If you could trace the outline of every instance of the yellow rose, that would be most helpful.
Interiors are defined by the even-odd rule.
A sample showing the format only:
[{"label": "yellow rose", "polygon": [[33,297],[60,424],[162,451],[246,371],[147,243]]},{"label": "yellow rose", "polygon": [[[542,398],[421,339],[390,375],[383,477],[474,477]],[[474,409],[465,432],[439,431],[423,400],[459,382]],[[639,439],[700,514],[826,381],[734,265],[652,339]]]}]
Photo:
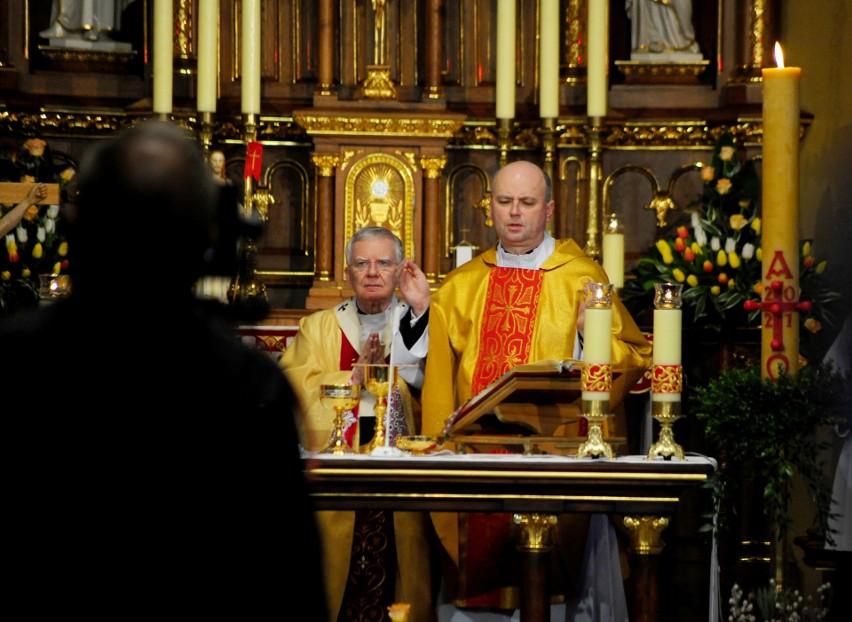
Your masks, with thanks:
[{"label": "yellow rose", "polygon": [[728,253],[728,262],[732,269],[736,269],[741,266],[740,257],[734,252],[732,251]]},{"label": "yellow rose", "polygon": [[811,333],[815,333],[819,332],[822,328],[821,323],[817,319],[813,318],[807,318],[804,323],[804,327]]},{"label": "yellow rose", "polygon": [[748,222],[746,218],[741,214],[734,214],[730,216],[729,223],[730,227],[736,231],[740,231]]},{"label": "yellow rose", "polygon": [[0,278],[4,281],[9,281],[11,278],[11,272],[9,271],[4,271],[0,272]]},{"label": "yellow rose", "polygon": [[694,287],[698,285],[698,279],[696,275],[692,274],[691,274],[687,277],[686,281],[689,286]]},{"label": "yellow rose", "polygon": [[718,266],[723,267],[727,264],[727,256],[726,252],[722,249],[717,252],[716,262]]},{"label": "yellow rose", "polygon": [[721,288],[717,285],[715,285],[710,288],[710,292],[712,296],[717,296],[721,293]]},{"label": "yellow rose", "polygon": [[67,255],[68,249],[68,243],[63,241],[59,246],[58,251],[59,256],[63,257]]},{"label": "yellow rose", "polygon": [[732,185],[729,179],[724,178],[717,181],[716,190],[720,195],[724,195],[731,191]]},{"label": "yellow rose", "polygon": [[715,170],[713,166],[705,166],[701,168],[700,175],[702,180],[706,182],[714,180]]},{"label": "yellow rose", "polygon": [[761,220],[759,217],[755,217],[751,222],[751,226],[755,233],[759,235],[761,231]]},{"label": "yellow rose", "polygon": [[684,282],[685,278],[685,275],[681,269],[677,268],[675,268],[672,273],[676,281],[680,283]]},{"label": "yellow rose", "polygon": [[32,252],[32,256],[36,259],[40,259],[42,257],[43,253],[43,248],[41,244],[42,243],[37,243],[34,247]]}]

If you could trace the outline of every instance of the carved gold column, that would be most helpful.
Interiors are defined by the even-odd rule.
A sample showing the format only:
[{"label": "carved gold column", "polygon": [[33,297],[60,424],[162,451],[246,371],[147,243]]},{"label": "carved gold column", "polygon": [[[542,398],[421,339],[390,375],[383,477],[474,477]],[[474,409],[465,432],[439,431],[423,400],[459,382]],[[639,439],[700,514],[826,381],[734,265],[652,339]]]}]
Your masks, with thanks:
[{"label": "carved gold column", "polygon": [[564,52],[566,57],[560,58],[560,62],[566,66],[566,83],[575,85],[585,80],[585,20],[583,16],[585,12],[585,0],[569,0],[565,13],[565,21],[563,25],[566,34]]},{"label": "carved gold column", "polygon": [[750,82],[761,82],[761,69],[774,63],[773,56],[774,43],[777,37],[778,9],[776,0],[748,0],[744,2],[737,3],[738,14],[737,23],[742,25],[737,34],[737,57],[738,64],[735,80]]},{"label": "carved gold column", "polygon": [[444,99],[444,93],[441,82],[441,75],[443,52],[443,0],[428,0],[426,10],[426,61],[424,95],[424,99]]},{"label": "carved gold column", "polygon": [[333,232],[334,208],[334,181],[335,169],[339,162],[339,156],[332,154],[313,154],[312,159],[317,171],[317,196],[316,255],[315,278],[321,281],[330,281],[332,272],[334,230]]},{"label": "carved gold column", "polygon": [[329,96],[334,94],[335,90],[333,76],[334,32],[333,9],[333,0],[319,0],[318,11],[318,82],[314,90],[315,95]]},{"label": "carved gold column", "polygon": [[[440,247],[439,243],[440,219],[440,180],[442,171],[446,164],[446,156],[423,156],[420,162],[425,174],[423,185],[423,200],[424,210],[422,267],[427,279],[431,283],[437,282],[440,269]],[[444,233],[449,236],[450,231]]]},{"label": "carved gold column", "polygon": [[669,518],[661,516],[625,516],[622,523],[630,537],[630,543],[626,549],[631,556],[631,574],[634,583],[633,600],[629,605],[631,622],[657,622],[659,609],[658,596],[658,577],[659,555],[665,547],[661,537],[662,531],[669,525]]},{"label": "carved gold column", "polygon": [[557,521],[556,515],[532,513],[533,514],[513,514],[513,521],[519,528],[517,547],[522,556],[520,619],[524,621],[546,621],[550,619],[550,591],[549,587],[550,553],[552,549],[552,533]]}]

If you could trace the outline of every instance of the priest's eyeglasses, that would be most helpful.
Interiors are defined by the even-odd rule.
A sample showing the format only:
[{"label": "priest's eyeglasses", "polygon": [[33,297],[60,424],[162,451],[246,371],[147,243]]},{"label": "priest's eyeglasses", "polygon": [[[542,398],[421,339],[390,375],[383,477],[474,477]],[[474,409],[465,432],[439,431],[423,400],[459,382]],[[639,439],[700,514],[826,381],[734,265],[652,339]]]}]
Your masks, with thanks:
[{"label": "priest's eyeglasses", "polygon": [[377,270],[385,273],[393,271],[399,264],[389,259],[381,259],[374,261],[362,260],[355,260],[350,266],[351,269],[358,273],[364,273],[368,271],[371,265],[375,265]]}]

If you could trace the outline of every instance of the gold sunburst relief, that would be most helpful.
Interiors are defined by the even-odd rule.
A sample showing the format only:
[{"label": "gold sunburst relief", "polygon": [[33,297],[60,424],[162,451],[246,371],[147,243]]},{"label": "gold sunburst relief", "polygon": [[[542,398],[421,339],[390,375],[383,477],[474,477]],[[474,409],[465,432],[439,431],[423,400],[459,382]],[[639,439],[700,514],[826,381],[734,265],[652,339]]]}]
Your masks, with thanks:
[{"label": "gold sunburst relief", "polygon": [[412,225],[414,202],[414,184],[412,172],[405,162],[389,154],[377,153],[364,157],[353,165],[346,182],[345,235],[346,240],[358,229],[365,226],[382,226],[392,231],[401,239],[407,256],[413,257]]}]

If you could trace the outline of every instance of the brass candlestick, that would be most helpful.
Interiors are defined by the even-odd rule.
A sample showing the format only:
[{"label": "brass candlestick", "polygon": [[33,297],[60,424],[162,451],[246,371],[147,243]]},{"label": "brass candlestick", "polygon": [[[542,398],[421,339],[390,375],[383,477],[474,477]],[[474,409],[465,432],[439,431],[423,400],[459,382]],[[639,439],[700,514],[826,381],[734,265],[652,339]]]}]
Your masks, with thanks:
[{"label": "brass candlestick", "polygon": [[583,365],[581,377],[581,414],[589,424],[587,439],[578,449],[578,458],[590,457],[595,458],[602,456],[613,458],[614,454],[610,445],[604,441],[602,425],[610,414],[610,397],[612,385],[611,346],[613,284],[589,282],[584,286],[585,304],[585,336],[583,350]]},{"label": "brass candlestick", "polygon": [[601,193],[602,165],[601,161],[602,145],[603,119],[599,117],[590,117],[588,134],[589,148],[589,198],[587,236],[584,251],[590,257],[596,260],[600,259],[601,254],[598,237],[600,233]]},{"label": "brass candlestick", "polygon": [[652,382],[651,394],[652,404],[652,416],[661,426],[658,441],[652,445],[649,451],[648,460],[660,455],[667,460],[673,456],[681,460],[685,459],[682,447],[674,441],[673,423],[681,417],[682,368],[681,363],[682,302],[681,293],[683,288],[683,284],[655,283]]}]

